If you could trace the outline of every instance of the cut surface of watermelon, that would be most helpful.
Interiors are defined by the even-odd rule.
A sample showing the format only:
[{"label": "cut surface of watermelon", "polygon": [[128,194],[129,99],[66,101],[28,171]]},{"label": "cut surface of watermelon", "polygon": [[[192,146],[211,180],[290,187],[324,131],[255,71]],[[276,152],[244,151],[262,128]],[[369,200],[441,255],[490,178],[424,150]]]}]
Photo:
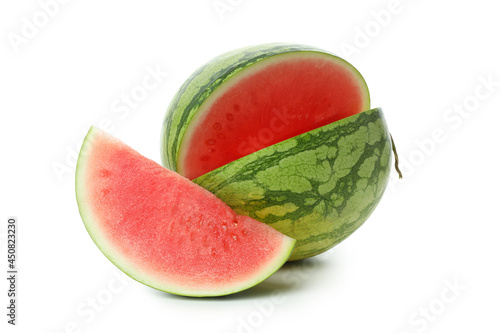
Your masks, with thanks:
[{"label": "cut surface of watermelon", "polygon": [[78,161],[76,176],[76,195],[81,216],[90,235],[101,251],[117,266],[127,274],[138,281],[157,289],[176,294],[191,296],[220,296],[244,290],[264,280],[280,267],[288,258],[296,241],[249,217],[238,215],[213,194],[176,173],[164,168],[155,162],[142,156],[127,145],[96,128],[91,128],[83,144]]},{"label": "cut surface of watermelon", "polygon": [[[180,112],[195,113],[187,122],[178,124],[186,127],[178,151],[177,164],[172,168],[191,180],[230,162],[266,147],[355,114],[369,109],[369,94],[365,81],[357,70],[344,60],[331,54],[317,50],[289,50],[282,46],[283,50],[270,48],[267,53],[250,52],[245,62],[239,59],[232,66],[221,60],[220,68],[212,64],[212,72],[205,73],[202,68],[197,75],[213,75],[206,91],[193,84],[194,89],[200,89],[198,99],[201,103],[196,111],[188,110],[170,110],[170,112]],[[189,84],[184,89],[189,90]],[[217,59],[211,63],[217,63]]]}]

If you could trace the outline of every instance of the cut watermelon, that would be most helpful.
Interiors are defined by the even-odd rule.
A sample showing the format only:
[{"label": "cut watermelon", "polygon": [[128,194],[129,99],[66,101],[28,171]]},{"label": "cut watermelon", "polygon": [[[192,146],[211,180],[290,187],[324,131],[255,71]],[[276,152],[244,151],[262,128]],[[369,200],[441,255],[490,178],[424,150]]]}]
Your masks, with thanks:
[{"label": "cut watermelon", "polygon": [[118,267],[131,277],[151,287],[172,293],[189,296],[218,296],[237,292],[255,285],[268,277],[286,261],[292,251],[295,241],[270,227],[249,217],[238,215],[213,194],[176,173],[167,169],[144,157],[118,140],[98,129],[91,128],[82,146],[76,172],[76,195],[81,216],[90,235],[101,251]]},{"label": "cut watermelon", "polygon": [[273,44],[234,51],[219,57],[198,70],[185,84],[169,107],[164,129],[165,151],[163,155],[164,165],[191,179],[195,178],[237,159],[276,143],[369,109],[369,94],[365,81],[358,71],[346,61],[323,50],[299,45]]},{"label": "cut watermelon", "polygon": [[242,48],[219,56],[197,70],[181,87],[168,108],[162,130],[162,159],[164,166],[180,173],[215,194],[238,213],[266,223],[282,233],[298,241],[289,260],[299,260],[322,253],[345,239],[366,221],[379,202],[388,182],[392,155],[390,135],[381,109],[370,109],[370,100],[367,85],[360,73],[343,59],[315,47],[292,44],[268,44]]}]

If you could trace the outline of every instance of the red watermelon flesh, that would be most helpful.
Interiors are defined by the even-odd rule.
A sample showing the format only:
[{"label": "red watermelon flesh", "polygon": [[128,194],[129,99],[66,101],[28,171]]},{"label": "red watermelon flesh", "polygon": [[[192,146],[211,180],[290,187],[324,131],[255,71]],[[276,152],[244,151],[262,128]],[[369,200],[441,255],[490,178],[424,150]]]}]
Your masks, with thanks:
[{"label": "red watermelon flesh", "polygon": [[287,260],[296,242],[267,226],[248,217],[238,215],[211,193],[181,176],[144,157],[118,140],[100,130],[92,128],[84,141],[78,162],[76,180],[76,193],[81,216],[89,233],[100,250],[116,265],[133,278],[149,286],[172,293],[191,296],[217,296],[236,292],[250,287],[267,278]]},{"label": "red watermelon flesh", "polygon": [[193,179],[241,157],[276,143],[369,109],[369,94],[364,81],[358,72],[344,60],[321,53],[303,52],[273,56],[247,68],[222,84],[212,94],[200,107],[187,129],[180,148],[178,167],[179,172],[188,178]]}]

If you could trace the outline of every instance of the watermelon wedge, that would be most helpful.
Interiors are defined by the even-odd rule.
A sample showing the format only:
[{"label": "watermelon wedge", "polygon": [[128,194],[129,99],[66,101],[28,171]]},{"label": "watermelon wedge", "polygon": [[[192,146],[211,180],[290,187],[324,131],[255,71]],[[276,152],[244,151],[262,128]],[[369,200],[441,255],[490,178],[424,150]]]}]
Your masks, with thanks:
[{"label": "watermelon wedge", "polygon": [[345,60],[323,50],[303,45],[268,44],[233,51],[218,57],[196,71],[181,88],[170,105],[164,122],[162,156],[164,165],[190,179],[196,178],[221,166],[266,147],[333,122],[369,109],[370,103],[368,88],[361,74]]},{"label": "watermelon wedge", "polygon": [[131,148],[99,129],[91,128],[84,141],[78,160],[76,175],[76,195],[80,214],[88,232],[95,243],[108,259],[132,278],[154,288],[176,294],[190,296],[217,296],[230,294],[252,287],[268,277],[286,262],[296,241],[249,217],[238,215],[224,203],[208,191],[176,173],[164,168],[153,161],[142,156]]}]

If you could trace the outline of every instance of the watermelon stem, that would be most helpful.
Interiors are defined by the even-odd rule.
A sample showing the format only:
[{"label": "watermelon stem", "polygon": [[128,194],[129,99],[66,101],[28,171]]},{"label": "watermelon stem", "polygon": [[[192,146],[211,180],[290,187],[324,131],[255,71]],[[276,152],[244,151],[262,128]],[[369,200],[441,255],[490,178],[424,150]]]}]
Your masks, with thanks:
[{"label": "watermelon stem", "polygon": [[392,148],[395,158],[395,168],[399,175],[399,179],[402,179],[403,177],[402,173],[399,168],[399,160],[395,144],[393,139],[392,134],[390,134],[392,146]]}]

